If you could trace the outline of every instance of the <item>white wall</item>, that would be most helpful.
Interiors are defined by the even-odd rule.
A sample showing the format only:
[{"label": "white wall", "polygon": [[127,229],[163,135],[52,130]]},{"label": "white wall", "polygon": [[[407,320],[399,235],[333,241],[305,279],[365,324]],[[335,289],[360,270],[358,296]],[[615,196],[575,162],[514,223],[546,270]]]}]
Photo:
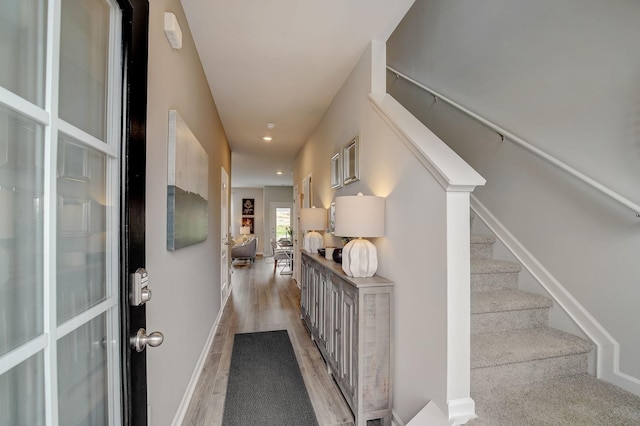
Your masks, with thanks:
[{"label": "white wall", "polygon": [[[432,399],[445,408],[448,402],[447,387],[447,265],[445,191],[402,143],[400,139],[374,109],[368,97],[371,91],[372,51],[367,50],[337,95],[313,134],[297,156],[294,171],[294,182],[300,182],[303,177],[312,174],[312,204],[327,209],[335,196],[353,195],[359,192],[386,197],[385,237],[373,239],[378,251],[378,274],[395,282],[394,295],[393,336],[394,366],[393,410],[405,423]],[[330,160],[332,155],[358,133],[360,134],[360,181],[334,191],[330,187]]]},{"label": "white wall", "polygon": [[[149,425],[160,426],[170,424],[177,411],[220,308],[220,264],[214,260],[220,258],[220,204],[221,166],[230,173],[230,151],[179,0],[155,0],[150,2],[149,39],[146,204],[146,258],[153,298],[147,305],[147,327],[149,331],[159,330],[165,334],[164,342],[160,347],[147,349],[148,401],[151,406]],[[204,242],[172,252],[166,251],[168,109],[177,109],[209,155],[209,236]],[[175,13],[183,33],[183,46],[181,50],[171,49],[163,32],[164,11]]]},{"label": "white wall", "polygon": [[[568,0],[563,2],[497,1],[471,3],[460,0],[428,0],[416,2],[387,44],[389,65],[453,99],[639,204],[640,152],[640,3],[633,1]],[[620,344],[620,371],[632,376],[626,383],[640,393],[640,290],[639,281],[640,223],[635,214],[530,154],[443,103],[390,76],[389,91],[487,179],[487,185],[474,193],[494,214]]]}]

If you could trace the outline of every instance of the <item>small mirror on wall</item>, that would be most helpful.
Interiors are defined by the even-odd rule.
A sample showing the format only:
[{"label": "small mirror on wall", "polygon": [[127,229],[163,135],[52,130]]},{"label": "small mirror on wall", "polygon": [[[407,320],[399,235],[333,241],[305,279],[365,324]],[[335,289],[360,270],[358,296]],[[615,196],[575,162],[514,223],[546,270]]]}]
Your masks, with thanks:
[{"label": "small mirror on wall", "polygon": [[337,189],[342,187],[342,171],[341,154],[338,150],[331,158],[331,189]]},{"label": "small mirror on wall", "polygon": [[359,135],[356,135],[343,149],[343,184],[346,185],[359,180]]}]

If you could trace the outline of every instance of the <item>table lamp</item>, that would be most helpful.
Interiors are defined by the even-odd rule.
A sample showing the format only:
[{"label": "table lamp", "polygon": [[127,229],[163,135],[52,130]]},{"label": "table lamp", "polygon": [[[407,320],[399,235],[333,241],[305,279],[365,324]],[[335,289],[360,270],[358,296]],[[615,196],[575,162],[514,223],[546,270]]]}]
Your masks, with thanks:
[{"label": "table lamp", "polygon": [[364,196],[361,192],[354,196],[336,197],[335,236],[358,238],[347,242],[342,251],[342,268],[347,275],[353,277],[372,277],[377,269],[377,249],[371,242],[362,238],[380,237],[384,235],[384,223],[385,199],[377,196]]},{"label": "table lamp", "polygon": [[324,247],[324,239],[321,234],[317,230],[326,230],[326,224],[327,214],[326,209],[313,207],[311,208],[302,208],[300,212],[300,228],[304,231],[310,231],[305,234],[303,241],[303,246],[304,250],[310,253],[317,253],[317,249]]},{"label": "table lamp", "polygon": [[243,241],[245,240],[250,233],[250,227],[248,226],[243,226],[241,227],[240,228],[240,233],[243,237]]}]

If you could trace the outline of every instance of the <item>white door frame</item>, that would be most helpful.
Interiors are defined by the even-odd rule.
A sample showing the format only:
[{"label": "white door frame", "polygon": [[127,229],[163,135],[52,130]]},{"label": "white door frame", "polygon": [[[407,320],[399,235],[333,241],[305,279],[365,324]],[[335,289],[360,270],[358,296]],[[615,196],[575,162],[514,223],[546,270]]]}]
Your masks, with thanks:
[{"label": "white door frame", "polygon": [[221,274],[220,278],[221,296],[221,309],[223,308],[232,290],[232,283],[230,273],[229,246],[230,242],[229,209],[229,195],[230,191],[229,182],[229,176],[223,166],[221,172],[221,245],[220,268]]},{"label": "white door frame", "polygon": [[298,184],[294,184],[292,192],[293,204],[293,216],[292,220],[293,232],[293,240],[294,258],[293,279],[298,283],[300,283],[298,271],[300,270],[299,266],[301,260],[298,248],[299,212],[299,204],[301,201],[298,191]]}]

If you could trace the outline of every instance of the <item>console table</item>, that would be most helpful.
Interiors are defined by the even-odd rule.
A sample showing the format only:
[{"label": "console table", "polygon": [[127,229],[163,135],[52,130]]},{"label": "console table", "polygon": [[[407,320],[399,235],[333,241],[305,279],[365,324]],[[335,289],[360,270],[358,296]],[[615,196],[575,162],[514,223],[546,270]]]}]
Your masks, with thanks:
[{"label": "console table", "polygon": [[350,278],[343,272],[341,265],[315,254],[303,252],[301,266],[301,317],[322,355],[329,371],[333,376],[354,415],[356,426],[366,426],[367,420],[380,419],[384,425],[391,425],[392,377],[391,321],[393,309],[393,283],[377,275],[370,278]]}]

